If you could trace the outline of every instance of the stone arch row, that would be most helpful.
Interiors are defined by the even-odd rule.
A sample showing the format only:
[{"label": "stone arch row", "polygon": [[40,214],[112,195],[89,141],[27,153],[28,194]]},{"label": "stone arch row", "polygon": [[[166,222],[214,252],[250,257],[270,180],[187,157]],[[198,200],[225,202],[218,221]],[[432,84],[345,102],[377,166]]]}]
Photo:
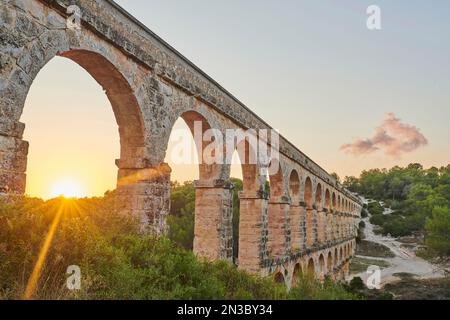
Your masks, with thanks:
[{"label": "stone arch row", "polygon": [[341,244],[309,254],[307,254],[282,265],[276,266],[273,271],[270,271],[275,282],[283,284],[288,288],[296,287],[303,277],[313,277],[323,282],[326,277],[336,280],[344,280],[349,272],[349,261],[354,256],[356,243],[353,241],[348,241]]},{"label": "stone arch row", "polygon": [[[224,139],[227,129],[246,129],[237,125],[236,116],[220,113],[212,106],[215,102],[203,95],[189,94],[187,88],[174,84],[173,75],[167,74],[161,66],[152,68],[139,63],[108,40],[83,25],[81,30],[66,29],[66,14],[48,8],[48,4],[39,0],[32,0],[20,9],[11,2],[1,3],[3,40],[0,44],[1,62],[0,83],[0,189],[10,193],[24,193],[25,186],[28,143],[22,139],[24,127],[20,120],[27,93],[38,72],[55,56],[65,57],[80,65],[103,87],[115,114],[120,136],[121,154],[116,163],[119,168],[117,190],[119,209],[139,217],[145,230],[160,234],[167,232],[165,220],[170,208],[170,168],[164,161],[171,130],[177,119],[182,117],[195,137],[200,129],[201,142],[214,142]],[[277,162],[276,171],[269,175],[270,193],[265,190],[266,178],[264,167],[259,161],[251,164],[248,160],[254,152],[247,139],[236,146],[242,165],[244,190],[240,195],[240,208],[239,267],[251,271],[258,272],[274,259],[307,250],[319,250],[321,246],[331,247],[333,243],[352,236],[353,219],[357,217],[361,208],[357,200],[330,177],[325,177],[306,161],[302,162],[282,154],[271,162]],[[194,249],[196,253],[210,259],[232,259],[232,210],[230,174],[230,165],[204,162],[199,165],[199,179],[196,183],[196,212]],[[196,140],[198,152],[202,161],[209,146]],[[212,148],[212,154],[221,153],[222,149]],[[214,129],[209,138],[204,136],[210,129]],[[255,118],[246,121],[258,123]]]},{"label": "stone arch row", "polygon": [[[268,201],[268,224],[267,257],[269,259],[306,250],[317,249],[323,246],[330,246],[334,242],[355,237],[355,222],[359,214],[361,207],[356,199],[337,184],[333,184],[312,173],[305,167],[281,156],[280,171],[276,174],[274,179],[270,176],[270,197]],[[286,219],[279,219],[285,215]]]}]

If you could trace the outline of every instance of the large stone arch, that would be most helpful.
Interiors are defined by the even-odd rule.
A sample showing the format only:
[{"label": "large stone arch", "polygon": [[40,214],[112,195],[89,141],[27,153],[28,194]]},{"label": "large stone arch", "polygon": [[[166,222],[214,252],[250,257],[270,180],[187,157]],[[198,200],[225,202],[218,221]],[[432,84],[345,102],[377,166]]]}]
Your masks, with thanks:
[{"label": "large stone arch", "polygon": [[332,210],[332,206],[331,195],[330,191],[327,187],[325,190],[325,197],[324,204],[325,202],[324,208],[324,212],[320,213],[319,214],[319,218],[322,237],[322,242],[331,240],[332,213],[331,215]]},{"label": "large stone arch", "polygon": [[305,220],[306,228],[306,247],[312,247],[316,241],[316,216],[315,218],[316,213],[314,207],[313,188],[312,179],[308,176],[306,176],[304,186],[304,196],[306,208],[306,216]]},{"label": "large stone arch", "polygon": [[[24,125],[19,121],[29,89],[39,71],[55,56],[65,57],[75,62],[85,69],[104,89],[113,109],[119,129],[121,156],[116,162],[119,169],[118,178],[118,210],[137,215],[142,222],[142,228],[151,230],[158,234],[166,232],[164,216],[169,212],[169,200],[170,170],[163,162],[163,152],[154,152],[154,147],[157,143],[151,121],[155,114],[148,107],[159,99],[159,85],[149,70],[140,68],[121,51],[83,27],[80,31],[66,29],[66,18],[51,11],[48,16],[43,15],[43,21],[39,21],[36,15],[30,15],[18,10],[11,10],[6,6],[1,8],[8,11],[6,23],[16,29],[11,33],[6,33],[7,37],[16,34],[18,38],[8,38],[0,45],[2,56],[2,68],[0,72],[0,137],[2,146],[9,145],[8,150],[0,150],[4,158],[20,159],[20,161],[8,162],[2,161],[0,169],[0,188],[11,193],[22,194],[25,189],[25,177],[28,143],[22,140]],[[47,11],[45,5],[41,3],[33,9],[43,12]],[[14,24],[20,22],[28,28],[22,28]],[[158,194],[154,193],[155,189],[161,190]]]},{"label": "large stone arch", "polygon": [[328,252],[327,261],[327,272],[329,276],[330,274],[330,277],[333,273],[333,263],[332,252],[330,251]]},{"label": "large stone arch", "polygon": [[269,172],[270,196],[270,199],[277,202],[286,197],[287,193],[284,172],[285,170],[283,162],[278,159],[272,158],[269,164],[269,168],[271,168],[274,170],[267,170],[271,172]]},{"label": "large stone arch", "polygon": [[324,279],[326,271],[325,266],[325,259],[323,254],[321,253],[319,257],[318,262],[319,272],[318,270],[319,275],[319,279],[322,280]]},{"label": "large stone arch", "polygon": [[324,201],[323,196],[323,188],[321,183],[320,182],[316,184],[315,195],[315,206],[316,210],[314,214],[314,217],[316,228],[315,242],[316,241],[322,244],[325,240],[325,213],[323,212],[324,208],[323,205]]},{"label": "large stone arch", "polygon": [[258,150],[255,148],[257,139],[256,132],[253,136],[252,134],[245,135],[243,131],[239,131],[242,135],[239,141],[235,136],[235,145],[241,165],[243,180],[243,195],[246,197],[254,197],[267,198],[268,196],[265,191],[266,177],[261,172],[262,166],[260,162],[260,158],[258,156]]},{"label": "large stone arch", "polygon": [[334,191],[332,194],[332,209],[335,213],[337,209],[336,194]]},{"label": "large stone arch", "polygon": [[322,192],[323,191],[321,183],[318,183],[315,190],[315,205],[317,210],[320,211],[322,210],[323,203],[323,199]]},{"label": "large stone arch", "polygon": [[[186,106],[184,112],[176,112],[180,108],[177,106],[173,106],[175,110],[174,114],[178,115],[175,119],[181,118],[189,128],[197,150],[199,162],[199,180],[203,182],[207,181],[211,182],[215,180],[228,180],[229,176],[229,165],[225,164],[225,158],[223,147],[223,130],[219,123],[214,119],[205,107],[190,108]],[[163,139],[168,139],[171,134],[165,134]],[[216,151],[222,153],[216,158]],[[171,128],[175,122],[173,122]]]},{"label": "large stone arch", "polygon": [[313,204],[313,187],[311,178],[308,176],[306,176],[304,186],[304,200],[305,204],[308,209],[312,208]]},{"label": "large stone arch", "polygon": [[298,204],[300,201],[300,180],[299,175],[296,169],[292,169],[290,174],[289,177],[289,192],[291,203]]},{"label": "large stone arch", "polygon": [[325,208],[326,210],[331,211],[331,195],[329,189],[327,188],[325,192]]},{"label": "large stone arch", "polygon": [[[47,31],[42,34],[40,39],[46,39],[47,42],[36,40],[21,48],[15,67],[3,69],[0,76],[6,87],[2,89],[15,94],[3,95],[0,104],[0,109],[2,128],[2,136],[14,141],[16,145],[26,145],[21,139],[25,125],[19,122],[28,92],[39,71],[52,59],[56,56],[68,58],[82,67],[102,86],[111,104],[119,129],[121,152],[121,159],[116,161],[119,168],[124,168],[140,166],[145,168],[148,149],[150,142],[146,140],[147,132],[141,107],[142,101],[136,93],[136,85],[127,75],[124,69],[128,68],[127,64],[121,66],[116,63],[119,58],[114,53],[99,45],[95,46],[87,39],[82,37],[78,38],[68,37],[64,31]],[[23,193],[25,185],[24,166],[20,168],[0,168],[9,170],[14,175],[23,175],[23,182],[16,186],[8,186],[12,193]],[[21,152],[18,157],[26,158],[27,148],[19,148],[16,153]],[[3,180],[1,184],[8,184],[7,180]],[[16,180],[11,176],[12,181]],[[124,176],[119,174],[120,178]]]},{"label": "large stone arch", "polygon": [[310,257],[307,264],[307,270],[308,276],[315,277],[315,266],[314,259],[311,257]]},{"label": "large stone arch", "polygon": [[292,280],[292,287],[296,287],[298,285],[299,281],[302,276],[303,273],[301,264],[299,263],[297,263],[294,267],[293,271]]},{"label": "large stone arch", "polygon": [[289,219],[291,234],[290,241],[291,239],[291,247],[294,252],[297,251],[303,247],[303,229],[302,231],[304,211],[300,204],[300,178],[297,170],[292,168],[289,178],[289,192],[290,198]]},{"label": "large stone arch", "polygon": [[337,268],[339,265],[338,252],[338,248],[336,247],[334,251],[334,268]]},{"label": "large stone arch", "polygon": [[280,272],[279,272],[275,273],[275,274],[273,278],[275,282],[275,283],[280,284],[286,285],[285,284],[285,279],[284,275]]},{"label": "large stone arch", "polygon": [[290,202],[287,193],[288,195],[287,185],[285,181],[285,164],[278,159],[272,158],[268,167],[276,170],[270,170],[269,174],[270,192],[268,207],[268,253],[270,257],[277,257],[286,254],[289,246],[290,246],[287,227],[289,229],[289,212]]}]

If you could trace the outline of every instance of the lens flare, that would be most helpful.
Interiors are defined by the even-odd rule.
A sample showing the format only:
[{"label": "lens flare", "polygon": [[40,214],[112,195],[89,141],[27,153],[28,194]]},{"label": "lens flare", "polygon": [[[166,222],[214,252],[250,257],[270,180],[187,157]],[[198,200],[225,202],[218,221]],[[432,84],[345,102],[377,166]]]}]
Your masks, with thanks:
[{"label": "lens flare", "polygon": [[57,197],[62,196],[72,198],[86,197],[86,192],[82,185],[77,181],[74,179],[66,178],[68,179],[63,179],[55,183],[51,189],[50,193],[51,197]]}]

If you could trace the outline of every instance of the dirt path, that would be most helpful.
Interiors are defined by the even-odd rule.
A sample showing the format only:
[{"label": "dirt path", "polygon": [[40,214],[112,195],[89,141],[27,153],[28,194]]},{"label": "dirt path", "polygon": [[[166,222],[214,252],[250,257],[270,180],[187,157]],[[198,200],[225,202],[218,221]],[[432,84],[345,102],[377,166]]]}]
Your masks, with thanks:
[{"label": "dirt path", "polygon": [[[413,250],[400,246],[403,245],[394,238],[375,234],[373,230],[374,226],[370,223],[369,218],[362,219],[365,223],[365,240],[370,241],[384,245],[390,249],[396,256],[392,258],[387,258],[365,257],[371,259],[387,261],[390,265],[390,267],[381,270],[381,286],[399,280],[399,278],[393,275],[397,273],[409,273],[415,275],[419,279],[439,278],[444,277],[444,271],[439,267],[421,258],[416,256]],[[363,271],[362,273],[350,275],[349,280],[356,276],[361,277],[365,282],[369,274]]]}]

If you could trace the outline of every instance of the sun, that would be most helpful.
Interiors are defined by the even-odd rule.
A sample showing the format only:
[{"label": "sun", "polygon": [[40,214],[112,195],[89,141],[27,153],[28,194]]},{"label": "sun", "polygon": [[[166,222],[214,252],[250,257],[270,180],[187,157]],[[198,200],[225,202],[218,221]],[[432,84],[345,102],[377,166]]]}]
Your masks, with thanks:
[{"label": "sun", "polygon": [[51,197],[57,197],[62,196],[66,197],[73,198],[85,197],[86,195],[85,189],[83,187],[78,181],[74,179],[66,178],[67,179],[62,179],[54,183],[51,189],[50,193]]}]

